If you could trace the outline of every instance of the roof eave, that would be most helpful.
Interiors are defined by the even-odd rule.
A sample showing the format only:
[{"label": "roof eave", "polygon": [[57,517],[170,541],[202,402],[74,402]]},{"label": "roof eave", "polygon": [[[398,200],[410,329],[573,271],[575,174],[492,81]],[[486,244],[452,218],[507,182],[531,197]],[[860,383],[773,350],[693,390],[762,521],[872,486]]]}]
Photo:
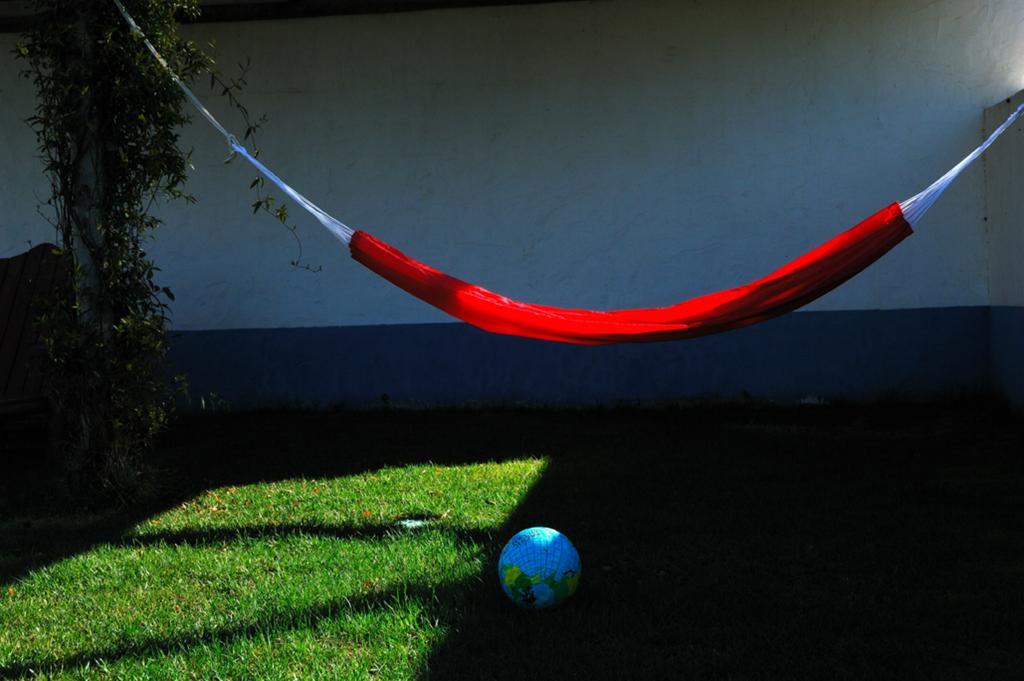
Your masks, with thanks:
[{"label": "roof eave", "polygon": [[[507,5],[543,4],[557,2],[580,2],[589,0],[274,0],[258,2],[243,1],[212,4],[203,7],[201,17],[195,22],[254,21],[318,17],[336,15],[374,14]],[[0,11],[0,33],[23,33],[32,25],[33,15],[14,9],[5,13]],[[14,0],[0,0],[0,7],[4,4],[14,4]],[[183,18],[184,23],[193,22]]]}]

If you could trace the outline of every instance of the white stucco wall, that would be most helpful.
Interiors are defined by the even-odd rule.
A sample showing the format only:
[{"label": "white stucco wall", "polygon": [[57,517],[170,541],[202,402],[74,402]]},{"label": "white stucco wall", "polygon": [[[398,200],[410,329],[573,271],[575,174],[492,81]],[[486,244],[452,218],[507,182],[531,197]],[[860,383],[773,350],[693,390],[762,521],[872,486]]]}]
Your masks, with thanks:
[{"label": "white stucco wall", "polygon": [[[912,195],[962,157],[980,140],[983,108],[1024,87],[1024,4],[1018,0],[793,0],[786,2],[603,0],[591,2],[189,27],[188,35],[203,43],[214,39],[222,65],[252,58],[247,104],[271,119],[262,137],[263,160],[324,208],[453,274],[530,301],[597,308],[663,304],[758,277],[881,207]],[[318,275],[292,268],[293,238],[269,217],[253,217],[247,187],[253,173],[239,162],[224,167],[225,148],[217,136],[198,120],[184,137],[196,150],[192,183],[199,205],[169,208],[153,253],[177,296],[174,325],[183,329],[340,325],[441,321],[448,318],[396,290],[351,261],[338,243],[293,207],[309,262],[324,267]],[[817,310],[989,305],[988,255],[982,168],[971,169],[943,198],[912,238],[863,275],[813,305]],[[31,112],[32,89],[4,48],[0,63],[0,256],[53,234],[37,214],[33,192],[44,195],[31,134],[21,122]],[[242,126],[212,94],[199,90],[233,128]]]},{"label": "white stucco wall", "polygon": [[[985,170],[987,178],[986,210],[990,247],[990,296],[992,305],[1003,306],[1024,307],[1024,195],[1021,191],[1021,182],[1024,177],[1024,123],[1019,123],[1006,132],[1001,145],[992,149],[986,159]],[[986,111],[986,128],[992,131],[1016,107],[1024,103],[1024,92],[1019,92],[1006,102],[993,106]]]}]

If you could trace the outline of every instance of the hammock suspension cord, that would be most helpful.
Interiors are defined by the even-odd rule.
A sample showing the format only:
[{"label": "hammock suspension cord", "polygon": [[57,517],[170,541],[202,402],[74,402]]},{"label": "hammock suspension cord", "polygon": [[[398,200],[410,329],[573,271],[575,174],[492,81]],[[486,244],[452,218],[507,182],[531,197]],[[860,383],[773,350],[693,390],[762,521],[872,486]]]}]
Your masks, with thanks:
[{"label": "hammock suspension cord", "polygon": [[347,244],[351,241],[354,230],[332,216],[287,184],[255,157],[239,142],[237,138],[224,127],[174,71],[148,38],[128,12],[120,0],[112,0],[125,20],[133,34],[139,37],[149,51],[187,98],[208,122],[224,137],[233,155],[237,154],[242,156],[260,172],[315,218],[338,239]]}]

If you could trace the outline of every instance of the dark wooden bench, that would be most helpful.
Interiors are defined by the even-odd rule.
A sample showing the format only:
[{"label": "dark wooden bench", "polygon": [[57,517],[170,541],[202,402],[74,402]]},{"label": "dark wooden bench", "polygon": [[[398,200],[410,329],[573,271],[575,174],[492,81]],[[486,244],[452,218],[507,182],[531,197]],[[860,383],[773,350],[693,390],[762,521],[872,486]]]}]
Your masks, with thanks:
[{"label": "dark wooden bench", "polygon": [[[48,424],[51,409],[41,369],[44,353],[34,321],[39,313],[36,301],[54,292],[59,281],[58,266],[60,259],[54,252],[54,244],[43,243],[20,255],[0,260],[0,436],[10,433],[15,424],[39,420]],[[0,438],[0,446],[7,444]]]}]

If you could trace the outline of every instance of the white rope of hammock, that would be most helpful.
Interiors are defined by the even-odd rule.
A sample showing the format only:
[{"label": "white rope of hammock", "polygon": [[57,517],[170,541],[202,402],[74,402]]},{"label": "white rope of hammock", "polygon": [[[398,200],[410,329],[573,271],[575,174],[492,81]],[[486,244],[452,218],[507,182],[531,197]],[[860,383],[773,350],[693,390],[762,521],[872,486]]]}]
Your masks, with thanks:
[{"label": "white rope of hammock", "polygon": [[920,193],[900,203],[900,207],[907,222],[914,226],[960,173],[982,154],[992,143],[1024,113],[1024,103],[1022,103],[983,143],[949,171]]},{"label": "white rope of hammock", "polygon": [[[262,174],[309,213],[337,238],[347,245],[351,242],[354,230],[319,207],[289,185],[257,159],[220,123],[191,90],[169,66],[119,0],[112,0],[127,23],[131,31],[141,39],[149,51],[190,101],[209,123],[223,135],[233,154],[241,155]],[[905,219],[914,228],[951,183],[1024,113],[1024,104],[1021,104],[985,141],[945,174],[921,192],[899,204]]]},{"label": "white rope of hammock", "polygon": [[354,230],[332,216],[294,189],[253,156],[215,117],[173,70],[149,40],[119,0],[112,0],[128,24],[131,31],[141,39],[149,51],[170,76],[175,83],[209,123],[224,136],[232,152],[242,156],[270,181],[279,187],[282,191],[319,221],[324,227],[345,244],[350,243]]}]

